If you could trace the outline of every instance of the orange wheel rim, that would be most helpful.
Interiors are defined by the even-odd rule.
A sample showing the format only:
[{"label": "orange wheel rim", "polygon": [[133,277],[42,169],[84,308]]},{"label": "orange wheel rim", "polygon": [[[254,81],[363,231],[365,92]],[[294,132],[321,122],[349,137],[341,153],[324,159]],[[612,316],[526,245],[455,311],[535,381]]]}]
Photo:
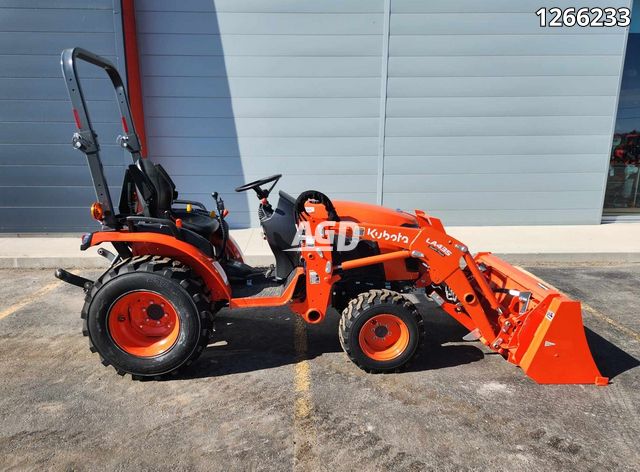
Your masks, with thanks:
[{"label": "orange wheel rim", "polygon": [[139,357],[152,357],[160,355],[172,348],[176,342],[180,331],[180,321],[174,306],[164,297],[154,292],[146,291],[134,291],[121,296],[112,306],[109,311],[107,324],[111,337],[118,347],[127,353]]},{"label": "orange wheel rim", "polygon": [[359,345],[364,354],[370,358],[379,361],[386,361],[394,359],[400,356],[406,349],[409,344],[410,336],[408,326],[403,320],[396,316],[391,314],[380,314],[374,316],[367,320],[360,330],[359,337]]}]

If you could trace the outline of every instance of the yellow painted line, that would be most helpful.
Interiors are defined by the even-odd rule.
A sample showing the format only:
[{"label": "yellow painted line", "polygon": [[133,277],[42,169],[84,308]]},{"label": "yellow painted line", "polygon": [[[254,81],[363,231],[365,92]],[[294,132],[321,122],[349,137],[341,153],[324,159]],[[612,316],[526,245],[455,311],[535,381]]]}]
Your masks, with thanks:
[{"label": "yellow painted line", "polygon": [[0,312],[0,320],[5,318],[11,315],[17,311],[23,308],[36,301],[51,291],[55,288],[60,285],[60,282],[56,281],[46,285],[24,299],[5,309]]},{"label": "yellow painted line", "polygon": [[318,470],[317,463],[317,458],[314,451],[317,437],[312,419],[313,408],[313,401],[310,388],[311,384],[310,367],[307,357],[307,339],[306,324],[304,320],[297,315],[295,316],[294,343],[296,362],[294,369],[294,390],[295,394],[294,415],[294,470]]},{"label": "yellow painted line", "polygon": [[621,324],[592,307],[582,302],[581,304],[583,309],[590,314],[604,321],[613,326],[619,330],[630,336],[640,342],[640,334]]},{"label": "yellow painted line", "polygon": [[301,419],[305,419],[309,417],[312,409],[312,405],[309,393],[310,391],[310,384],[309,365],[308,361],[304,360],[296,364],[295,369],[295,375],[294,379],[296,396],[296,418]]}]

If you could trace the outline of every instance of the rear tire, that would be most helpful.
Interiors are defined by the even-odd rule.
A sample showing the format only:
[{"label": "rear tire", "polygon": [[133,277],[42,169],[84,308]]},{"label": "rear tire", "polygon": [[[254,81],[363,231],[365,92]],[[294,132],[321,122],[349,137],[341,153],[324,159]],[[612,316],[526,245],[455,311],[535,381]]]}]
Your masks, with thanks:
[{"label": "rear tire", "polygon": [[154,377],[177,373],[180,368],[190,365],[201,353],[208,343],[213,321],[212,310],[205,283],[186,266],[178,261],[158,256],[143,256],[129,259],[111,268],[97,280],[86,298],[82,313],[83,323],[83,335],[88,336],[91,351],[99,354],[104,366],[112,365],[121,376],[128,373],[135,379]]},{"label": "rear tire", "polygon": [[339,327],[339,338],[343,349],[352,361],[362,369],[370,373],[395,372],[406,366],[415,357],[423,337],[423,319],[413,304],[399,293],[384,289],[375,289],[364,293],[351,300],[343,312]]}]

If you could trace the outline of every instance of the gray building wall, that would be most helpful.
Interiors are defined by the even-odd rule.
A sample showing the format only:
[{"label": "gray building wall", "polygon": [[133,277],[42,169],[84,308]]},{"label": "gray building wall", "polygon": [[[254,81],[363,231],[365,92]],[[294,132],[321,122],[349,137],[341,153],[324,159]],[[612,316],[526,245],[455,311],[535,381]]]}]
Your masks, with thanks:
[{"label": "gray building wall", "polygon": [[[72,149],[70,140],[75,128],[65,86],[60,69],[60,53],[66,47],[81,46],[107,57],[124,68],[117,53],[118,37],[112,0],[1,0],[0,5],[0,232],[76,231],[96,227],[87,210],[95,197],[84,155]],[[105,170],[111,184],[120,185],[123,171],[123,154],[114,141],[119,129],[119,117],[113,91],[104,74],[92,67],[81,67],[80,72],[94,123],[101,140]]]},{"label": "gray building wall", "polygon": [[271,0],[267,1],[227,0],[190,0],[177,3],[169,0],[138,0],[136,4],[149,154],[169,171],[185,197],[211,202],[210,191],[220,191],[232,213],[228,217],[233,226],[257,225],[257,201],[253,192],[238,194],[232,191],[237,185],[275,173],[285,174],[277,187],[293,194],[312,188],[323,191],[333,198],[375,202],[380,118],[380,99],[383,32],[383,0]]},{"label": "gray building wall", "polygon": [[[512,224],[599,223],[626,36],[625,30],[598,28],[540,28],[533,12],[541,6],[533,1],[428,0],[136,0],[136,6],[149,156],[169,169],[183,197],[210,203],[210,191],[222,192],[232,212],[229,217],[234,227],[256,224],[254,195],[233,193],[234,186],[273,173],[285,174],[278,187],[294,194],[312,187],[335,198],[382,203],[391,207],[422,208],[444,219],[446,224]],[[85,215],[93,197],[84,159],[67,145],[73,127],[56,56],[63,47],[81,45],[118,61],[118,41],[111,1],[27,1],[0,1],[0,24],[2,73],[0,151],[0,231],[75,229],[93,226]],[[111,143],[119,128],[111,91],[87,69],[87,88],[96,94],[91,104],[95,121],[101,121],[105,164],[112,184],[119,185],[125,156]],[[562,2],[553,6],[591,6],[602,1]],[[615,0],[605,6],[628,6],[629,0]]]},{"label": "gray building wall", "polygon": [[[625,28],[540,28],[534,12],[541,6],[540,1],[476,0],[391,0],[389,67],[383,191],[385,204],[405,208],[424,207],[450,224],[595,224],[600,223],[626,35]],[[566,0],[552,3],[558,7],[611,6],[630,6],[628,0],[575,2]]]}]

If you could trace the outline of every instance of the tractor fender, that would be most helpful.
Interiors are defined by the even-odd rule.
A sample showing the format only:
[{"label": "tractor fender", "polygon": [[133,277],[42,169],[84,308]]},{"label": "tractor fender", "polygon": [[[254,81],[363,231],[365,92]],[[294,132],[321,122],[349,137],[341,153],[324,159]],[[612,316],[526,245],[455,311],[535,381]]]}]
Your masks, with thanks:
[{"label": "tractor fender", "polygon": [[231,299],[231,289],[226,275],[221,265],[215,260],[207,256],[192,245],[168,235],[148,232],[139,232],[133,233],[126,231],[103,231],[90,234],[90,240],[82,244],[87,247],[95,246],[105,242],[115,243],[119,242],[130,243],[134,256],[149,255],[157,255],[175,259],[191,267],[204,281],[212,293],[212,301],[227,300]]}]

